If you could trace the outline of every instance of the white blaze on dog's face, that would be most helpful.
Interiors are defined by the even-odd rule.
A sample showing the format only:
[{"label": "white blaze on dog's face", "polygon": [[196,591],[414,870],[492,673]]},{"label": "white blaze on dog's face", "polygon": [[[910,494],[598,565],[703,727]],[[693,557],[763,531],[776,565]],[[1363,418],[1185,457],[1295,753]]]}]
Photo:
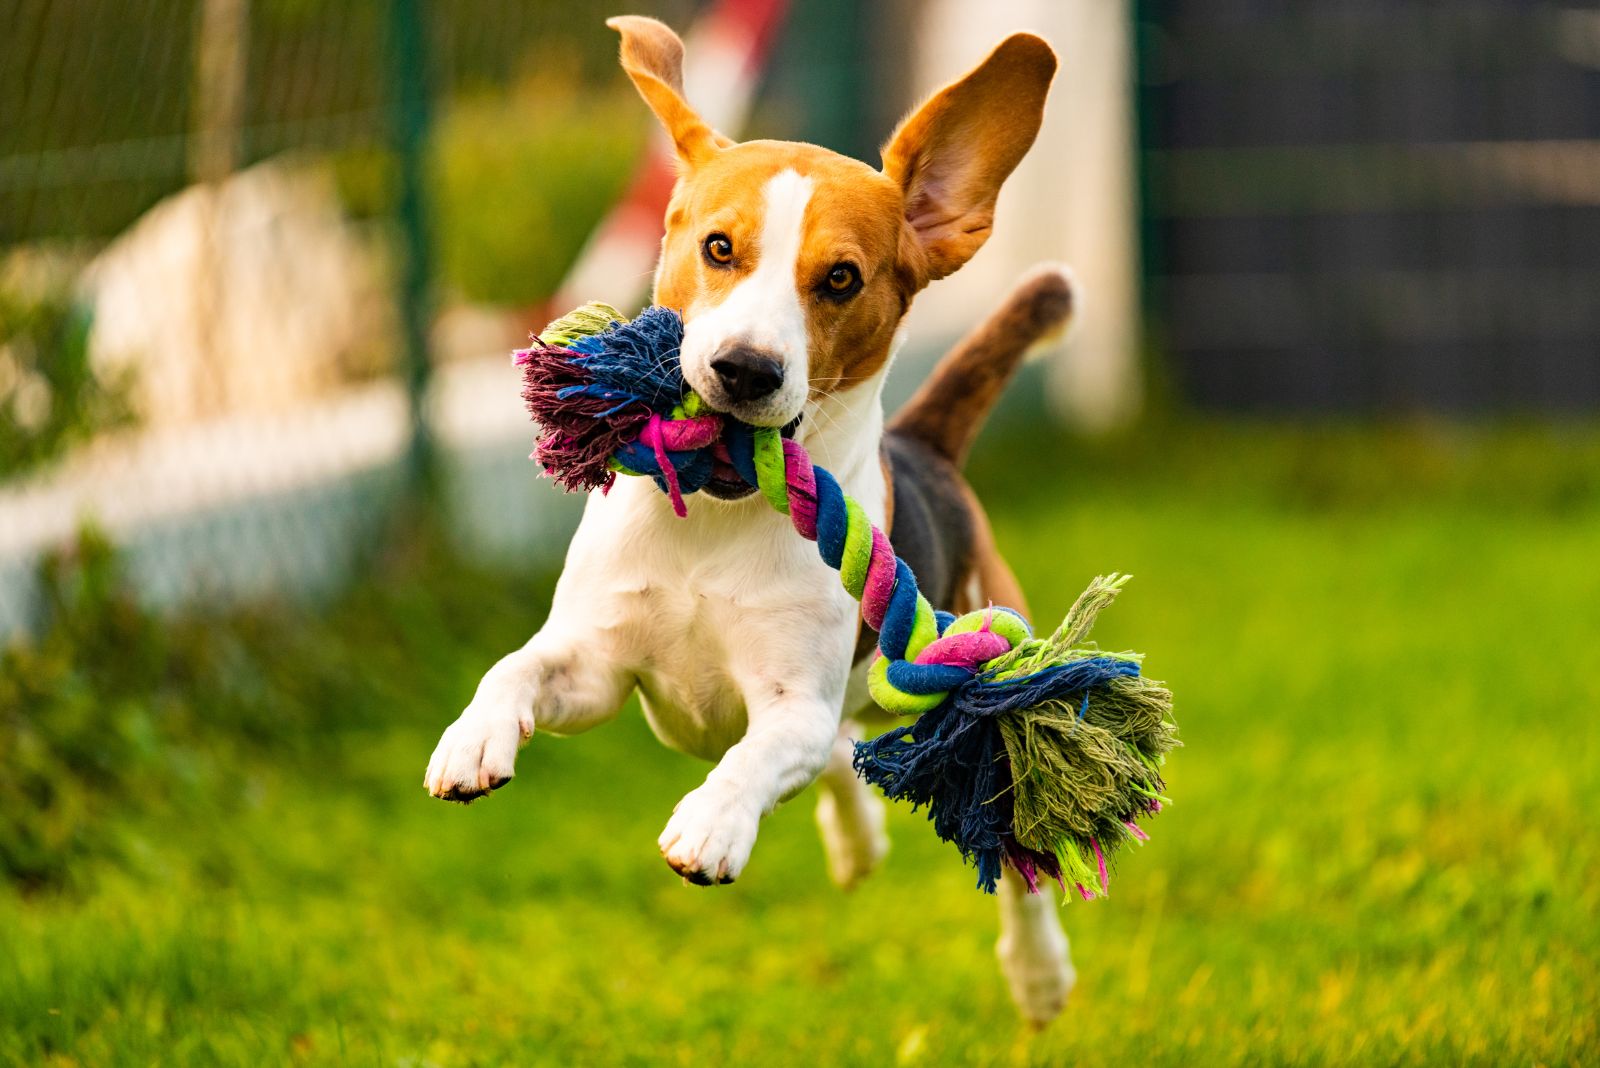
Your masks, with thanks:
[{"label": "white blaze on dog's face", "polygon": [[[789,167],[761,180],[757,202],[741,213],[731,205],[709,212],[691,226],[689,213],[679,213],[679,231],[683,240],[694,242],[700,230],[707,231],[698,243],[699,260],[682,310],[686,326],[680,354],[686,382],[717,409],[731,412],[754,425],[780,426],[795,418],[808,396],[809,339],[806,309],[795,275],[804,245],[806,213],[817,183]],[[714,273],[728,278],[703,277]]]},{"label": "white blaze on dog's face", "polygon": [[1026,33],[1008,38],[973,72],[934,95],[903,122],[884,149],[882,171],[814,145],[776,141],[733,142],[708,128],[682,97],[682,44],[669,28],[651,19],[628,15],[608,21],[622,36],[622,65],[673,141],[681,171],[668,210],[655,302],[682,312],[686,324],[681,356],[686,381],[711,405],[754,425],[783,426],[799,415],[809,399],[874,380],[888,359],[896,329],[915,294],[928,282],[955,271],[987,240],[1000,185],[1032,144],[1056,61],[1047,44]]}]

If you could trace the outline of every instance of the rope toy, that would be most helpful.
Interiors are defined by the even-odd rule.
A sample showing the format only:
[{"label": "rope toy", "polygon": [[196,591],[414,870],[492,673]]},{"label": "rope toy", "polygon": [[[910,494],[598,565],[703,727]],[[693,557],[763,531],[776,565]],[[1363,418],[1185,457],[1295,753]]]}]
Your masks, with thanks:
[{"label": "rope toy", "polygon": [[870,695],[885,711],[917,719],[855,746],[854,768],[889,797],[926,807],[936,832],[976,867],[978,888],[993,894],[1003,866],[1014,869],[1033,893],[1047,877],[1091,900],[1109,892],[1109,864],[1124,845],[1148,838],[1136,821],[1162,810],[1164,754],[1178,744],[1169,690],[1141,675],[1139,654],[1103,652],[1084,642],[1097,614],[1115,598],[1128,576],[1097,577],[1051,636],[1038,639],[1019,612],[996,606],[958,616],[935,610],[883,532],[784,429],[751,426],[711,410],[685,385],[678,359],[684,325],[676,312],[654,306],[630,321],[608,306],[593,302],[554,322],[513,357],[524,376],[523,398],[540,429],[533,458],[566,490],[609,490],[619,474],[653,478],[680,517],[687,515],[685,498],[704,486],[718,467],[733,469],[810,541],[860,605],[863,621],[878,633],[878,654],[868,671]]}]

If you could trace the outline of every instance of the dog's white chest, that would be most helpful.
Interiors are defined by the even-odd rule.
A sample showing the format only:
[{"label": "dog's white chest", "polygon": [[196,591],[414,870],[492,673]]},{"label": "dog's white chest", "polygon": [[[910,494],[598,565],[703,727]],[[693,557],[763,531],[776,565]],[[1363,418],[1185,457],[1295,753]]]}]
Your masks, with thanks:
[{"label": "dog's white chest", "polygon": [[857,606],[811,544],[797,535],[788,521],[757,496],[733,504],[692,497],[687,520],[672,515],[664,497],[645,478],[620,481],[608,497],[592,496],[556,597],[599,623],[611,646],[606,652],[627,665],[637,681],[652,728],[666,745],[708,759],[717,759],[746,732],[748,703],[779,698],[798,687],[839,706],[842,702],[857,630]]},{"label": "dog's white chest", "polygon": [[733,663],[729,638],[760,627],[764,604],[750,598],[745,583],[729,583],[727,575],[699,569],[692,573],[660,573],[641,590],[637,610],[641,625],[632,657],[644,711],[656,735],[668,746],[707,759],[717,759],[744,734],[747,725],[746,704]]}]

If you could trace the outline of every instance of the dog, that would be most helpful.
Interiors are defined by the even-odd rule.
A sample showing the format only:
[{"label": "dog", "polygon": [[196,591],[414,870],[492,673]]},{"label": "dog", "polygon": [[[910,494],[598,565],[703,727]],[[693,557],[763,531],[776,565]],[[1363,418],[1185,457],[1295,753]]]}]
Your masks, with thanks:
[{"label": "dog", "polygon": [[[1000,188],[1036,138],[1057,59],[1046,41],[1024,32],[1005,39],[981,64],[910,112],[883,149],[883,170],[808,144],[758,140],[737,144],[705,124],[682,95],[682,41],[660,21],[627,15],[607,22],[621,37],[621,65],[670,137],[679,165],[655,282],[655,303],[681,311],[685,324],[680,356],[685,380],[710,406],[756,426],[797,426],[795,436],[888,533],[934,604],[959,613],[991,603],[1027,608],[960,467],[980,424],[1031,343],[1066,323],[1073,299],[1062,268],[1036,268],[996,314],[945,357],[893,421],[885,423],[880,394],[916,293],[959,268],[987,241]],[[872,705],[864,687],[871,637],[860,634],[859,608],[817,552],[725,464],[681,520],[649,479],[626,479],[589,497],[543,629],[492,667],[432,755],[424,783],[434,797],[467,802],[511,781],[517,749],[537,731],[572,735],[611,720],[636,688],[653,732],[668,746],[715,763],[704,782],[678,802],[657,843],[667,863],[690,883],[732,883],[747,867],[763,816],[815,781],[821,785],[817,814],[833,880],[848,887],[875,867],[887,851],[882,801],[852,773],[852,743]],[[1021,1013],[1038,1026],[1060,1013],[1075,978],[1053,894],[1031,895],[1010,875],[1001,880],[998,957]]]}]

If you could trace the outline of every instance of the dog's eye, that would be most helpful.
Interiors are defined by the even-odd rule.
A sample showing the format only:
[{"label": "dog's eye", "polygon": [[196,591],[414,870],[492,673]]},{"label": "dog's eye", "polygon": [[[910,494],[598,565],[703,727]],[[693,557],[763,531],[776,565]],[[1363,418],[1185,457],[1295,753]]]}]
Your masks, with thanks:
[{"label": "dog's eye", "polygon": [[858,271],[850,264],[840,263],[831,268],[825,279],[825,288],[830,296],[843,297],[853,294],[860,285],[860,277]]},{"label": "dog's eye", "polygon": [[706,238],[703,244],[704,255],[708,261],[717,266],[725,266],[733,261],[733,247],[730,239],[723,233],[713,233]]}]

